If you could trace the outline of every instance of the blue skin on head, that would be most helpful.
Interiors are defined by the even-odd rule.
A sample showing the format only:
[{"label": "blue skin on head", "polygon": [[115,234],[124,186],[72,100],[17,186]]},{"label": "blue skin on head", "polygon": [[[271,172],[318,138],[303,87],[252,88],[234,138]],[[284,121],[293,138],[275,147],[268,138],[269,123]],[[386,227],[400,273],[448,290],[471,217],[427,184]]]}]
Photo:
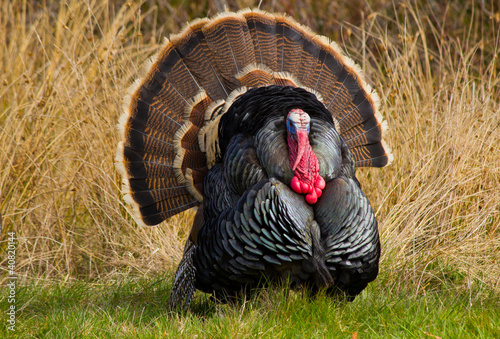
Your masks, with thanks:
[{"label": "blue skin on head", "polygon": [[[296,110],[292,110],[287,119],[286,124],[287,130],[290,136],[296,136],[296,134],[297,128],[302,129],[305,127],[298,125],[297,127],[298,122],[292,120],[291,118],[293,114],[299,114],[294,112]],[[306,126],[307,132],[308,135],[310,131],[310,123],[308,122]],[[302,114],[306,114],[305,112]]]},{"label": "blue skin on head", "polygon": [[286,124],[287,130],[290,135],[295,135],[296,133],[296,128],[294,122],[293,124],[289,118],[288,117]]}]

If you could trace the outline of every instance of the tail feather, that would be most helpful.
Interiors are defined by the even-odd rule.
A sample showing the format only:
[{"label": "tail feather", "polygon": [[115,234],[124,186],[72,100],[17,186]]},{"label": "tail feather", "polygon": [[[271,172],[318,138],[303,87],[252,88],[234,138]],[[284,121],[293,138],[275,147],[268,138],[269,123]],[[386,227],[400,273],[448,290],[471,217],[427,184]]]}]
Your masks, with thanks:
[{"label": "tail feather", "polygon": [[[341,75],[343,70],[343,66],[331,53],[326,53],[322,62],[321,66],[317,65],[316,71],[319,70],[313,89],[317,91],[322,94],[324,103],[332,102],[334,94],[332,84],[335,84],[339,82],[339,75]],[[332,111],[331,111],[335,118],[339,119],[340,112]]]},{"label": "tail feather", "polygon": [[273,71],[278,71],[277,66],[277,58],[276,25],[275,16],[271,14],[257,10],[251,11],[243,11],[242,14],[246,19],[254,47],[254,53],[256,62],[267,66]]},{"label": "tail feather", "polygon": [[164,160],[164,158],[152,155],[148,155],[142,156],[131,150],[132,149],[125,148],[124,154],[128,159],[126,163],[127,169],[132,173],[131,178],[166,178],[173,175],[171,173],[175,173],[175,169],[169,162]]},{"label": "tail feather", "polygon": [[224,80],[226,87],[230,92],[240,87],[239,83],[235,77],[235,75],[244,69],[248,64],[255,64],[255,59],[251,37],[245,18],[241,15],[230,13],[221,13],[202,28],[208,46],[211,50],[218,69]]},{"label": "tail feather", "polygon": [[194,200],[191,194],[187,192],[187,194],[180,196],[174,198],[176,199],[171,199],[163,200],[153,204],[144,206],[140,206],[138,211],[142,216],[141,223],[145,225],[150,226],[158,224],[163,221],[181,212],[194,207],[198,206],[198,201]]},{"label": "tail feather", "polygon": [[289,18],[282,16],[276,16],[276,33],[277,39],[276,43],[277,59],[277,72],[286,72],[295,73],[298,69],[301,58],[300,58],[303,48],[302,44],[304,40],[304,35],[300,29],[300,25],[296,23]]},{"label": "tail feather", "polygon": [[133,192],[151,191],[166,189],[174,189],[185,188],[185,185],[176,186],[172,186],[173,182],[172,177],[168,177],[166,178],[145,178],[139,179],[131,178],[128,182],[130,187],[128,188]]},{"label": "tail feather", "polygon": [[299,82],[293,75],[293,74],[286,72],[274,72],[273,74],[274,80],[274,84],[278,85],[283,86],[302,87]]},{"label": "tail feather", "polygon": [[[388,149],[387,145],[383,142],[381,143],[377,142],[372,144],[365,145],[358,147],[352,148],[351,151],[355,159],[356,166],[383,167],[393,161],[392,154],[388,156],[383,153]],[[382,153],[384,155],[378,155]],[[356,160],[361,159],[363,160]]]},{"label": "tail feather", "polygon": [[[180,97],[184,103],[180,109],[173,110],[175,115],[183,112],[184,104],[198,93],[202,89],[194,75],[186,65],[184,61],[171,41],[167,41],[163,49],[158,56],[158,61],[154,64],[157,66],[156,77],[159,77],[162,84],[166,85],[167,83],[176,93],[169,92],[169,97],[172,96],[175,98]],[[168,100],[166,103],[170,103]]]},{"label": "tail feather", "polygon": [[[146,116],[153,115],[158,115],[159,112],[165,112],[169,117],[169,121],[173,120],[177,123],[182,123],[182,115],[181,113],[189,98],[186,94],[181,92],[182,87],[176,88],[170,81],[166,74],[168,69],[158,64],[158,62],[152,65],[153,74],[146,77],[140,91],[140,97],[141,103],[145,103],[146,112],[139,112],[139,115],[146,114]],[[150,106],[153,106],[157,109],[150,113]],[[196,93],[194,91],[193,97]]]},{"label": "tail feather", "polygon": [[135,218],[139,223],[152,224],[198,204],[202,200],[203,178],[217,157],[218,142],[216,125],[230,103],[248,88],[271,85],[303,87],[314,93],[331,113],[342,136],[351,149],[357,166],[384,166],[392,160],[391,152],[383,140],[386,124],[378,110],[379,98],[365,82],[360,70],[351,59],[344,55],[338,46],[284,15],[275,15],[258,10],[244,10],[237,13],[222,13],[211,19],[199,19],[186,26],[179,34],[171,36],[144,78],[132,91],[128,108],[120,121],[122,138],[117,154],[117,166],[124,176],[124,191],[136,212]]},{"label": "tail feather", "polygon": [[189,105],[185,109],[184,120],[190,121],[191,123],[199,128],[202,128],[204,124],[205,116],[207,110],[214,101],[212,99],[205,90],[204,90],[199,93],[191,100]]},{"label": "tail feather", "polygon": [[[179,198],[186,195],[186,186],[179,186],[175,187],[170,187],[154,189],[140,190],[134,190],[133,196],[135,201],[142,206],[147,206],[152,205],[171,198]],[[155,185],[160,185],[158,184],[152,184]],[[131,184],[131,188],[133,187]]]},{"label": "tail feather", "polygon": [[365,130],[354,136],[350,139],[345,140],[350,146],[351,149],[357,147],[376,143],[380,141],[380,133],[385,130],[385,124],[378,121],[374,126],[370,128],[365,125]]},{"label": "tail feather", "polygon": [[244,68],[236,77],[241,85],[247,87],[247,88],[265,86],[274,83],[274,78],[272,70],[265,66],[260,64],[256,65],[251,64]]},{"label": "tail feather", "polygon": [[128,128],[127,141],[126,143],[127,147],[140,153],[144,148],[148,148],[148,154],[153,155],[166,155],[174,150],[174,144],[164,140],[169,138],[163,136],[166,134],[159,131],[153,135],[149,135],[143,131],[144,129],[140,130],[136,128]]},{"label": "tail feather", "polygon": [[185,64],[191,71],[201,86],[212,100],[224,99],[229,93],[223,82],[216,65],[212,52],[207,43],[202,29],[210,20],[206,18],[196,20],[190,24],[180,33],[171,37],[171,42],[176,48],[177,53],[181,56]]},{"label": "tail feather", "polygon": [[301,52],[299,68],[297,74],[299,81],[307,87],[311,88],[315,85],[311,86],[315,71],[319,63],[320,46],[315,42],[310,33],[306,31],[307,35],[303,43],[303,48]]}]

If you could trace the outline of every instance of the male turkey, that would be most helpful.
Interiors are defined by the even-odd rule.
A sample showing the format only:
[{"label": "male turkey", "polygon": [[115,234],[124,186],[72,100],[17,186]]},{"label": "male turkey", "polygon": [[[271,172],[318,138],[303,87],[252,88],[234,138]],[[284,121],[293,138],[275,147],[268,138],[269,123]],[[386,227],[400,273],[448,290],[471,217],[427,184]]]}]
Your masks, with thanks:
[{"label": "male turkey", "polygon": [[131,91],[128,108],[120,120],[122,139],[117,150],[117,164],[123,176],[124,198],[133,206],[135,219],[139,225],[155,225],[184,210],[199,206],[178,268],[170,298],[170,305],[188,307],[195,289],[214,294],[217,299],[225,300],[270,282],[289,281],[292,287],[307,284],[315,291],[322,289],[354,298],[377,276],[380,247],[377,225],[373,211],[355,176],[356,166],[382,167],[391,162],[392,156],[382,137],[387,125],[378,111],[379,98],[365,82],[358,66],[325,37],[316,35],[287,16],[270,14],[259,10],[245,10],[235,13],[222,13],[211,19],[198,19],[189,24],[178,34],[170,37],[145,76]]}]

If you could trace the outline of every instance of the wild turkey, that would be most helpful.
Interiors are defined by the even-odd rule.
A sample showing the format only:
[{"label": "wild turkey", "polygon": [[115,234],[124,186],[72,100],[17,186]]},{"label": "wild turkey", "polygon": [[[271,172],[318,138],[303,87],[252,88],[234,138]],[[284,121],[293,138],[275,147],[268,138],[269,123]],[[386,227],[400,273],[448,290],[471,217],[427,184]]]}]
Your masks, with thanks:
[{"label": "wild turkey", "polygon": [[178,268],[170,298],[170,306],[187,308],[196,289],[213,294],[217,299],[225,300],[268,283],[287,280],[292,286],[309,285],[313,291],[324,289],[332,293],[342,293],[353,299],[377,276],[380,247],[377,225],[372,209],[355,176],[356,166],[382,167],[391,162],[392,156],[382,137],[387,126],[378,110],[379,98],[365,82],[358,66],[325,37],[316,35],[287,16],[270,14],[259,10],[245,10],[235,13],[222,13],[211,19],[197,19],[167,41],[142,81],[136,83],[130,94],[128,108],[120,120],[122,139],[117,150],[117,166],[122,172],[124,198],[132,205],[137,223],[141,225],[155,225],[186,209],[199,207]]}]

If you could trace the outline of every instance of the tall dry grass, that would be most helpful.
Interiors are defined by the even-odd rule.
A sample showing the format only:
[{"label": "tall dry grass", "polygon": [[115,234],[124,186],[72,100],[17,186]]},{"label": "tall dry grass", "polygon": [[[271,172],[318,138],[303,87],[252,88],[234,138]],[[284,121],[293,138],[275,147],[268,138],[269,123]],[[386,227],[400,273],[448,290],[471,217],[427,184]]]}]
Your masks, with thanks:
[{"label": "tall dry grass", "polygon": [[364,181],[365,188],[377,207],[384,249],[382,261],[393,281],[399,280],[402,285],[410,281],[419,289],[431,288],[443,284],[460,285],[468,289],[473,283],[500,288],[500,83],[499,72],[500,31],[498,7],[495,14],[471,2],[467,4],[458,1],[438,9],[435,3],[417,6],[406,3],[397,4],[388,14],[393,13],[393,17],[376,12],[367,17],[367,31],[357,33],[364,44],[373,47],[365,52],[366,61],[373,67],[372,77],[385,105],[385,114],[391,127],[389,138],[396,160],[387,170],[362,172],[372,177]]},{"label": "tall dry grass", "polygon": [[[0,77],[0,211],[3,217],[1,248],[5,249],[8,232],[14,231],[19,238],[16,268],[19,274],[30,277],[62,280],[116,278],[123,274],[154,274],[170,269],[180,258],[183,241],[192,218],[189,212],[173,218],[159,227],[138,228],[129,216],[120,196],[120,181],[113,163],[118,137],[116,125],[122,110],[122,98],[146,59],[158,50],[163,36],[178,31],[184,22],[195,17],[214,13],[223,2],[163,4],[159,7],[156,1],[134,2],[60,0],[37,6],[28,1],[1,2],[0,55],[2,70]],[[394,163],[385,169],[359,169],[358,176],[378,215],[383,245],[381,276],[396,289],[409,287],[417,292],[442,285],[463,288],[480,285],[500,291],[500,94],[498,72],[499,67],[500,9],[490,4],[454,0],[445,5],[402,2],[358,1],[346,8],[323,1],[302,0],[263,3],[262,9],[286,11],[319,32],[335,38],[362,67],[381,96],[382,110],[391,127],[388,138],[395,155]],[[227,4],[230,9],[257,5],[258,1],[241,1]],[[1,265],[4,270],[7,262],[3,255]]]},{"label": "tall dry grass", "polygon": [[99,278],[114,272],[125,273],[131,271],[145,273],[164,267],[179,256],[180,245],[177,240],[177,224],[186,225],[189,215],[174,218],[169,224],[159,228],[140,228],[135,226],[126,212],[119,194],[119,180],[113,163],[117,140],[116,127],[126,89],[145,59],[159,48],[152,34],[151,41],[144,41],[140,33],[140,26],[144,17],[154,15],[154,11],[142,13],[139,5],[127,5],[116,7],[111,3],[100,1],[64,1],[48,3],[46,7],[33,7],[32,2],[19,3],[2,2],[2,31],[9,33],[2,36],[1,58],[3,67],[1,95],[2,112],[0,137],[2,170],[0,179],[1,211],[5,221],[2,235],[13,230],[19,239],[17,264],[17,270],[29,276],[65,279],[72,277]]}]

